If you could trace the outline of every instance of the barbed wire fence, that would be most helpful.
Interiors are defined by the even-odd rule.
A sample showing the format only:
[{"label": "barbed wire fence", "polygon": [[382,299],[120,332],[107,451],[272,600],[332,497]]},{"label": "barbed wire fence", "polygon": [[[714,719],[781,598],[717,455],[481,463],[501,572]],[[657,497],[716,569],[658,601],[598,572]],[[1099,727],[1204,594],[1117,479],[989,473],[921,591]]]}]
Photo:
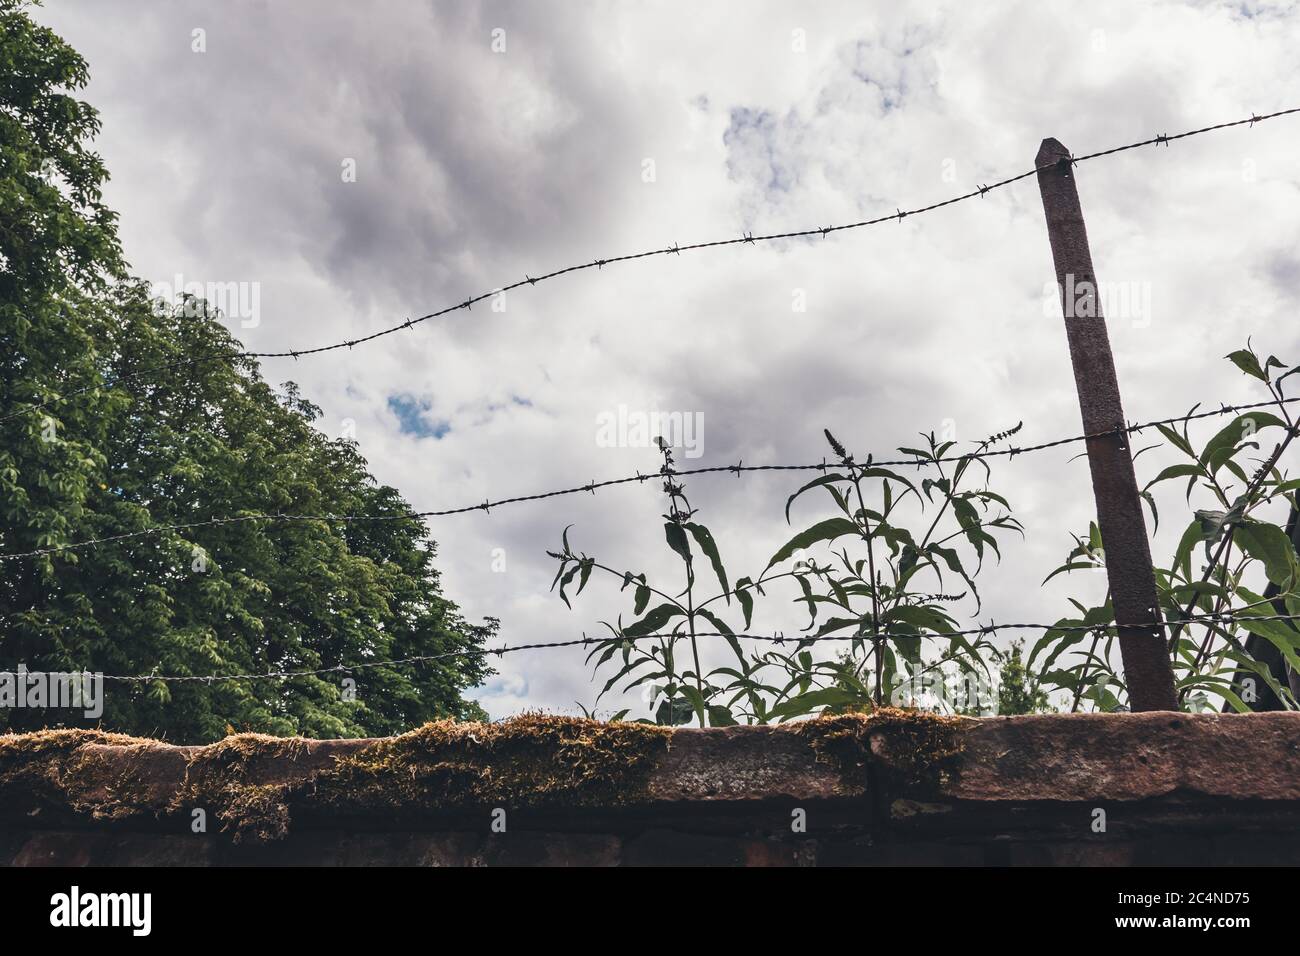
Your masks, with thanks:
[{"label": "barbed wire fence", "polygon": [[[981,197],[1061,165],[1054,161],[933,204],[855,222],[798,230],[668,246],[630,254],[605,257],[525,278],[363,336],[320,346],[279,351],[219,351],[134,370],[111,379],[38,402],[0,418],[0,424],[53,407],[77,396],[124,385],[138,378],[211,361],[307,357],[359,346],[462,310],[501,294],[574,273],[641,259],[728,246],[817,237],[895,222]],[[667,477],[795,471],[822,471],[839,466],[823,460],[816,463],[719,465],[633,475],[446,509],[393,515],[326,514],[314,515],[272,514],[224,515],[182,523],[152,526],[114,535],[0,555],[0,563],[41,558],[170,533],[221,525],[262,522],[351,522],[426,519],[491,510],[503,506],[595,491],[603,488]],[[315,676],[467,658],[594,645],[612,640],[628,642],[673,638],[673,634],[648,634],[633,637],[589,638],[485,647],[326,667],[238,674],[189,675],[185,674],[101,675],[102,679],[121,682],[191,682],[208,683]],[[864,465],[880,467],[918,467],[1022,455],[1092,440],[1138,434],[1146,429],[1294,403],[1300,398],[1278,398],[1267,401],[1231,405],[1135,424],[1122,425],[1107,431],[1072,435],[1038,443],[937,458],[865,459]],[[1163,134],[1117,147],[1068,157],[1068,166],[1152,145],[1166,145],[1190,137],[1300,113],[1296,107],[1169,135]],[[806,636],[721,632],[695,632],[697,637],[723,637],[806,647],[820,642],[916,636],[886,633]],[[1124,631],[1125,625],[998,624],[940,632],[938,636],[987,635],[1006,630],[1080,631],[1095,634]],[[1283,614],[1259,615],[1225,611],[1201,615],[1182,615],[1178,620],[1154,623],[1156,627],[1179,628],[1194,623],[1229,625],[1246,621],[1296,621],[1300,615]]]},{"label": "barbed wire fence", "polygon": [[[400,322],[366,335],[318,346],[274,351],[238,351],[233,357],[257,359],[276,358],[302,358],[356,347],[414,327],[425,322],[461,311],[469,311],[476,304],[523,287],[531,287],[566,275],[649,258],[738,245],[748,245],[793,239],[821,237],[896,222],[985,196],[1035,175],[1054,164],[1041,165],[942,201],[865,220],[784,232],[760,234],[744,233],[739,237],[666,246],[634,253],[602,257],[521,279],[472,296],[457,303]],[[1167,135],[1161,134],[1124,145],[1070,157],[1073,165],[1153,145],[1157,146],[1217,131],[1243,126],[1251,127],[1269,120],[1300,113],[1300,106]],[[0,424],[51,407],[69,398],[124,384],[136,378],[172,370],[207,361],[224,361],[233,356],[229,351],[211,355],[191,356],[125,373],[109,381],[81,388],[27,407],[0,418]]]},{"label": "barbed wire fence", "polygon": [[[133,531],[22,552],[0,554],[0,563],[44,557],[170,533],[230,524],[296,522],[349,523],[400,521],[445,517],[476,512],[490,513],[493,508],[578,494],[593,494],[600,489],[667,477],[678,478],[707,475],[797,471],[827,471],[841,466],[823,459],[815,463],[745,465],[742,461],[732,465],[719,465],[688,469],[670,469],[590,482],[554,490],[505,498],[447,509],[384,515],[360,514],[275,514],[265,513],[214,517],[190,522],[152,526]],[[863,466],[886,467],[926,467],[1002,457],[1010,458],[1115,435],[1111,432],[1073,435],[1035,444],[929,459],[922,458],[876,459],[869,453],[863,460]],[[1129,425],[1116,431],[1123,434],[1134,435],[1153,428],[1300,402],[1298,396],[1234,405],[1222,404],[1218,408]]]},{"label": "barbed wire fence", "polygon": [[[457,659],[494,656],[530,651],[588,647],[612,643],[629,645],[646,641],[680,639],[684,633],[655,633],[639,635],[617,635],[609,637],[583,637],[554,641],[501,645],[313,668],[235,674],[185,675],[151,673],[140,675],[99,675],[102,680],[120,682],[163,682],[216,684],[222,682],[296,678],[350,673],[377,668],[415,665]],[[779,646],[790,645],[800,649],[822,643],[881,639],[886,640],[916,638],[917,634],[885,631],[801,636],[779,632],[768,634],[727,631],[694,631],[691,636],[698,638],[722,638],[770,643]],[[991,622],[985,625],[934,632],[936,637],[995,636],[1002,631],[1033,630],[1069,633],[1102,634],[1117,632],[1121,624],[1004,623]],[[1191,624],[1233,624],[1300,620],[1297,614],[1248,614],[1238,610],[1192,615],[1176,621],[1163,622],[1162,626],[1169,628]],[[11,676],[16,672],[0,670],[0,676]],[[24,671],[30,675],[44,672]]]}]

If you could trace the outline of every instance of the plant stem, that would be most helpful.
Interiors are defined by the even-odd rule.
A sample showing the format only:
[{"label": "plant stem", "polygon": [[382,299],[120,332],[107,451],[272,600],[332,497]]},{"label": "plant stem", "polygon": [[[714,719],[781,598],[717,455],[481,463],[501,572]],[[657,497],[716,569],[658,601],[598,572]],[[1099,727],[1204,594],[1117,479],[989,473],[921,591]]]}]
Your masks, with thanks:
[{"label": "plant stem", "polygon": [[867,544],[872,610],[872,641],[875,670],[873,701],[878,708],[882,703],[883,679],[883,661],[884,649],[879,634],[879,624],[880,614],[878,588],[874,558],[873,535],[870,528],[861,487],[861,477],[855,471],[853,481],[863,519],[863,532]]},{"label": "plant stem", "polygon": [[[1080,675],[1071,707],[1071,713],[1077,712],[1089,667],[1096,653],[1096,648],[1101,638],[1101,632],[1097,630],[1094,634],[1092,645]],[[1110,590],[1108,586],[1102,606],[1110,600]]]},{"label": "plant stem", "polygon": [[[1243,509],[1243,517],[1250,511],[1249,501],[1268,473],[1273,469],[1283,453],[1297,434],[1297,427],[1291,424],[1284,439],[1277,447],[1268,460],[1259,470],[1253,480],[1249,482],[1242,496],[1248,503]],[[1217,565],[1224,556],[1231,542],[1235,526],[1230,526],[1225,533],[1224,537],[1201,578],[1202,583],[1208,581]],[[1170,637],[1168,647],[1171,652],[1175,649],[1182,630],[1182,619],[1175,623]],[[1194,595],[1183,611],[1182,618],[1189,616],[1198,599],[1198,595]],[[1270,383],[1270,393],[1274,392]]]}]

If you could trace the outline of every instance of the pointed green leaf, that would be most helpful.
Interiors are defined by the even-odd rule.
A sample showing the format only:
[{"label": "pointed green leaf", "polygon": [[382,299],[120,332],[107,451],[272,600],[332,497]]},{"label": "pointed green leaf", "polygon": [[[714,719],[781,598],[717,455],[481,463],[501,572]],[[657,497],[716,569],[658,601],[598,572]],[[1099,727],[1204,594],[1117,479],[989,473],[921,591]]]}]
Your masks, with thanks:
[{"label": "pointed green leaf", "polygon": [[651,610],[644,618],[622,629],[622,634],[627,637],[638,637],[657,632],[672,619],[685,614],[682,608],[670,603],[664,603]]},{"label": "pointed green leaf", "polygon": [[721,586],[726,602],[730,604],[730,587],[727,581],[727,575],[721,561],[716,543],[709,529],[701,524],[693,523],[687,523],[685,527],[695,539],[700,548],[709,560]]},{"label": "pointed green leaf", "polygon": [[824,485],[832,485],[838,482],[844,482],[848,480],[845,476],[837,473],[830,473],[818,477],[799,488],[796,492],[789,496],[785,508],[785,516],[788,524],[790,520],[790,508],[794,501],[806,491]]},{"label": "pointed green leaf", "polygon": [[767,565],[768,569],[787,559],[797,550],[805,549],[818,542],[831,540],[846,534],[861,534],[860,528],[849,519],[836,517],[825,520],[796,535],[776,552]]}]

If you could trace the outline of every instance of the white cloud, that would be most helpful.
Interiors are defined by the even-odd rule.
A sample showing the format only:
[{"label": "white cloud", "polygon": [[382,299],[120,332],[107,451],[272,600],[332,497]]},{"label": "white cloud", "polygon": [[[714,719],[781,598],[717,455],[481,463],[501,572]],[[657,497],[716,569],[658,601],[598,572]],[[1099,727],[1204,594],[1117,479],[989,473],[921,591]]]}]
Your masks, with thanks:
[{"label": "white cloud", "polygon": [[[1045,135],[1082,152],[1300,103],[1299,20],[1290,4],[950,4],[876,11],[848,1],[795,10],[784,4],[643,5],[168,3],[124,33],[125,4],[77,0],[37,11],[87,56],[105,129],[99,145],[114,178],[108,189],[134,268],[145,277],[261,281],[261,326],[236,332],[256,351],[347,339],[555,267],[665,245],[845,222],[935,201],[1028,168]],[[621,405],[703,414],[706,464],[816,461],[826,453],[821,428],[878,456],[951,418],[964,441],[1025,421],[1025,444],[1080,429],[1061,320],[1044,318],[1040,299],[1052,265],[1033,179],[984,198],[904,221],[808,242],[729,247],[608,267],[510,293],[505,314],[480,306],[349,351],[265,365],[270,380],[295,379],[324,410],[327,430],[350,417],[375,472],[425,511],[656,469],[653,453],[597,445],[596,416]],[[1222,356],[1247,337],[1285,358],[1300,354],[1292,315],[1300,202],[1293,156],[1300,120],[1284,119],[1081,164],[1078,177],[1100,278],[1150,284],[1154,313],[1148,328],[1112,321],[1111,336],[1129,418],[1148,419],[1248,394]],[[596,580],[570,610],[548,593],[553,567],[544,554],[568,523],[575,546],[637,571],[672,568],[657,521],[664,505],[651,482],[437,521],[445,590],[472,616],[499,615],[506,642],[566,639],[629,607]],[[994,475],[1028,529],[984,579],[986,611],[1000,621],[1053,619],[1094,580],[1037,585],[1093,513],[1086,466],[1064,448],[996,465]],[[757,571],[787,533],[780,512],[797,474],[703,477],[688,484],[735,574]],[[532,706],[568,710],[595,695],[581,650],[507,655],[483,701],[497,715]],[[441,439],[399,433],[390,396],[411,395],[451,428]],[[760,606],[756,630],[797,626],[781,595]],[[207,29],[208,53],[190,52],[190,29]],[[343,183],[339,163],[354,157],[358,181]],[[507,53],[490,50],[495,27],[507,30]],[[505,549],[507,572],[491,571],[493,548]],[[807,312],[791,311],[793,290],[805,291]],[[806,52],[792,50],[792,30],[805,30]],[[642,182],[644,159],[655,160],[656,182]],[[1162,526],[1157,553],[1179,529]]]}]

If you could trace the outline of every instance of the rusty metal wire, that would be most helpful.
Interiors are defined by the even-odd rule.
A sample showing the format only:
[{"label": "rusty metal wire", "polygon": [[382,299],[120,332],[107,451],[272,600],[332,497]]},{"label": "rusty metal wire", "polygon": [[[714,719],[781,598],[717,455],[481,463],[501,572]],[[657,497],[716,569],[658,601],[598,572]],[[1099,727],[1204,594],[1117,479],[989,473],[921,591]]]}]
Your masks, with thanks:
[{"label": "rusty metal wire", "polygon": [[[512,497],[449,509],[388,515],[346,514],[253,514],[216,517],[189,522],[154,526],[124,533],[23,552],[0,554],[0,562],[41,557],[172,532],[186,531],[201,527],[261,522],[303,522],[350,523],[396,521],[450,516],[480,511],[486,513],[497,507],[583,493],[593,493],[602,488],[670,477],[676,478],[725,473],[739,475],[743,473],[790,471],[827,471],[840,467],[823,459],[819,463],[748,465],[742,463],[687,469],[670,469],[598,481],[556,490]],[[1279,406],[1300,402],[1298,396],[1237,405],[1222,405],[1215,409],[1131,425],[1109,432],[1075,435],[1037,444],[963,454],[935,459],[913,458],[875,460],[870,454],[859,467],[926,467],[938,464],[954,464],[997,457],[1011,457],[1119,434],[1138,434],[1149,428],[1172,425],[1266,407]]]},{"label": "rusty metal wire", "polygon": [[[350,673],[374,668],[427,663],[470,657],[502,656],[523,651],[547,650],[625,642],[634,643],[650,640],[682,639],[687,635],[680,633],[653,633],[628,637],[618,636],[595,638],[587,636],[559,641],[529,643],[480,648],[316,668],[233,674],[193,675],[170,675],[153,673],[141,675],[95,675],[105,681],[147,683],[157,681],[165,682],[214,684],[225,682],[268,679],[280,679]],[[879,639],[886,640],[918,637],[916,633],[881,632],[808,636],[787,636],[782,633],[759,634],[712,631],[694,633],[695,637],[743,639],[802,649],[817,643]],[[941,638],[959,636],[995,636],[999,631],[1030,630],[1066,632],[1103,633],[1120,629],[1117,624],[1071,625],[1036,623],[991,624],[920,635]],[[1179,622],[1161,622],[1153,626],[1167,627],[1200,623],[1228,625],[1249,621],[1300,621],[1300,615],[1284,614],[1258,615],[1228,611],[1212,614],[1194,615]],[[38,671],[26,671],[30,674],[46,673]]]},{"label": "rusty metal wire", "polygon": [[[313,348],[274,352],[245,352],[245,356],[262,358],[303,356],[352,347],[410,328],[419,323],[463,309],[501,293],[547,281],[567,274],[634,260],[705,249],[790,239],[816,237],[902,220],[982,196],[1037,174],[1036,168],[991,184],[978,186],[974,191],[910,210],[897,209],[894,214],[844,224],[757,235],[746,233],[740,237],[659,248],[635,253],[596,259],[590,262],[566,267],[535,277],[526,276],[521,280],[469,298],[462,302],[403,322],[365,336]],[[1163,144],[1201,134],[1243,125],[1252,126],[1259,122],[1300,112],[1298,107],[1268,114],[1205,127],[1169,136],[1165,135],[1072,158],[1074,164],[1154,144]]]},{"label": "rusty metal wire", "polygon": [[[298,358],[355,347],[413,327],[424,322],[463,310],[469,311],[473,305],[498,295],[573,273],[646,258],[728,246],[817,237],[903,220],[976,198],[1036,175],[1041,167],[1031,169],[951,198],[908,210],[896,209],[895,213],[843,224],[756,235],[746,232],[739,237],[669,246],[628,254],[604,257],[554,270],[537,276],[526,275],[523,279],[471,297],[452,305],[414,317],[369,334],[316,347],[264,352],[248,351],[233,353],[233,357],[254,358]],[[1170,135],[1160,135],[1121,146],[1070,157],[1070,163],[1076,164],[1151,145],[1160,145],[1207,133],[1245,125],[1251,127],[1266,120],[1300,113],[1297,107],[1204,127]],[[66,399],[123,383],[136,377],[207,361],[228,358],[229,352],[213,355],[192,357],[131,372],[104,383],[80,389],[0,418],[0,423],[53,406]]]}]

